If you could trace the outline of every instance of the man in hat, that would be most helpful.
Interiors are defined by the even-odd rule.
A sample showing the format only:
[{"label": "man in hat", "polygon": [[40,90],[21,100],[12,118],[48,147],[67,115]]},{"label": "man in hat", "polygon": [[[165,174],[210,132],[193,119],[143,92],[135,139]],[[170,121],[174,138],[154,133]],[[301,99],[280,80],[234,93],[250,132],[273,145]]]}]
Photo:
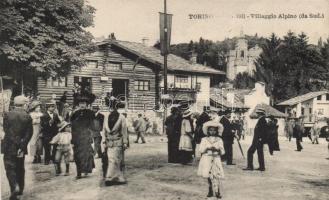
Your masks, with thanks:
[{"label": "man in hat", "polygon": [[182,117],[180,111],[178,107],[172,107],[171,110],[171,115],[167,117],[166,122],[165,120],[166,132],[168,139],[168,162],[171,163],[179,163],[180,161],[179,147],[180,135],[181,125],[182,121]]},{"label": "man in hat", "polygon": [[220,120],[221,125],[222,124],[224,128],[222,136],[224,145],[225,153],[224,159],[225,158],[227,162],[227,165],[235,165],[233,162],[233,144],[235,135],[235,131],[233,130],[233,126],[229,119],[230,119],[231,115],[231,113],[228,109],[223,112],[223,116]]},{"label": "man in hat", "polygon": [[17,199],[17,195],[21,195],[24,189],[25,175],[24,159],[27,152],[27,146],[33,134],[32,119],[26,111],[27,109],[28,99],[23,96],[18,96],[14,98],[14,102],[15,108],[11,111],[4,114],[3,127],[5,134],[2,145],[4,165],[11,192],[10,200],[14,200]]},{"label": "man in hat", "polygon": [[92,147],[93,140],[92,137],[92,133],[90,130],[93,126],[93,121],[95,117],[95,113],[91,110],[87,108],[88,103],[90,103],[90,99],[87,97],[81,96],[77,98],[78,104],[78,109],[74,111],[71,117],[72,131],[72,140],[74,155],[74,159],[76,164],[77,170],[77,179],[82,178],[81,174],[84,173],[86,176],[93,171],[91,170],[95,167],[94,158],[94,151]]},{"label": "man in hat", "polygon": [[135,131],[137,135],[137,139],[136,139],[135,143],[138,143],[139,139],[140,137],[141,139],[143,144],[144,142],[145,144],[145,140],[144,136],[146,129],[145,131],[146,125],[146,123],[140,112],[138,115],[138,119],[136,121],[135,127]]},{"label": "man in hat", "polygon": [[209,115],[210,110],[210,106],[204,106],[202,114],[199,117],[196,122],[196,131],[195,133],[194,140],[196,144],[200,144],[202,138],[205,137],[205,136],[202,130],[203,124],[211,119]]},{"label": "man in hat", "polygon": [[248,153],[247,157],[248,163],[247,168],[243,169],[246,170],[252,170],[254,169],[253,164],[253,155],[257,149],[259,168],[256,170],[265,171],[265,165],[263,147],[266,142],[267,137],[266,139],[268,128],[268,124],[266,118],[265,110],[260,108],[256,110],[256,112],[259,118],[257,123],[255,127],[253,140],[251,145],[249,149],[248,148]]},{"label": "man in hat", "polygon": [[51,146],[50,142],[53,138],[58,132],[58,125],[60,121],[58,114],[54,111],[56,110],[56,106],[54,102],[50,101],[51,102],[46,103],[46,107],[47,111],[45,112],[41,118],[41,129],[43,145],[45,153],[45,155],[44,159],[45,165],[49,165],[50,160],[54,161],[56,150],[56,145],[54,145],[52,151],[51,150]]},{"label": "man in hat", "polygon": [[100,132],[102,131],[103,127],[104,120],[104,116],[101,112],[100,114],[100,109],[98,105],[92,105],[92,109],[94,113],[93,125],[91,129],[92,130],[92,134],[94,142],[94,147],[95,155],[97,152],[98,158],[100,158],[102,154],[101,149],[101,145],[102,137]]}]

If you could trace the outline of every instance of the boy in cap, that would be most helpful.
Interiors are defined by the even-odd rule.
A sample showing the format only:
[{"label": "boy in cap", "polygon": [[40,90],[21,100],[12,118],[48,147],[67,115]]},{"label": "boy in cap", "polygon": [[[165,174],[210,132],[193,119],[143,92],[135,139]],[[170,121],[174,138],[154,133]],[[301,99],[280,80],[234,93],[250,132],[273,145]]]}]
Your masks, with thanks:
[{"label": "boy in cap", "polygon": [[59,133],[51,140],[50,144],[57,144],[57,150],[56,152],[54,166],[55,164],[56,175],[60,175],[61,173],[61,160],[63,156],[66,165],[66,169],[65,176],[69,176],[69,165],[71,154],[71,141],[72,137],[71,130],[71,125],[65,121],[62,121],[59,125]]},{"label": "boy in cap", "polygon": [[4,114],[3,127],[5,134],[2,145],[4,165],[6,172],[7,178],[9,182],[10,188],[11,193],[10,200],[16,200],[18,195],[22,195],[24,190],[25,174],[24,160],[27,153],[27,146],[32,136],[33,132],[32,123],[32,119],[26,111],[27,109],[28,99],[23,96],[18,96],[14,98],[14,102],[15,108],[7,113]]}]

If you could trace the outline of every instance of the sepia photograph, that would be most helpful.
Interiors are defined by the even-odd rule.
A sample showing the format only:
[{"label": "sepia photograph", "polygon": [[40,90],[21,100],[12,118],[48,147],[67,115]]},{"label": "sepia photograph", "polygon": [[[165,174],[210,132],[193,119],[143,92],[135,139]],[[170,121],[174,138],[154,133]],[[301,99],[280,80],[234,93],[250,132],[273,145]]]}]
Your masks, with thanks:
[{"label": "sepia photograph", "polygon": [[0,200],[215,200],[329,200],[329,0],[0,0],[0,195]]}]

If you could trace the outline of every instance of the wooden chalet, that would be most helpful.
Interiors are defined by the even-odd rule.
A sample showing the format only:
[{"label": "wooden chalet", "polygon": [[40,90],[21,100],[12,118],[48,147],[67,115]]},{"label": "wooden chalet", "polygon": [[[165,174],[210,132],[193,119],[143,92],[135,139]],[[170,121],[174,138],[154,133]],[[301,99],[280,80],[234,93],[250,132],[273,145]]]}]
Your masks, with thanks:
[{"label": "wooden chalet", "polygon": [[[90,91],[100,99],[108,92],[112,90],[112,95],[126,102],[126,108],[129,110],[153,110],[160,102],[163,84],[163,78],[162,74],[163,66],[163,59],[158,49],[146,46],[144,44],[117,40],[105,40],[102,42],[97,43],[98,49],[93,53],[86,55],[87,61],[86,66],[76,70],[72,70],[67,76],[60,79],[51,79],[45,80],[41,78],[38,79],[38,91],[42,98],[50,98],[52,94],[56,94],[59,100],[64,91],[68,91],[68,102],[72,104],[73,96],[72,98],[74,85],[80,85],[80,87]],[[225,76],[224,72],[212,68],[197,64],[192,64],[188,61],[175,55],[170,54],[168,57],[168,84],[170,96],[177,98],[175,102],[182,100],[176,97],[180,95],[195,103],[202,100],[209,102],[209,98],[210,78],[214,76]]]}]

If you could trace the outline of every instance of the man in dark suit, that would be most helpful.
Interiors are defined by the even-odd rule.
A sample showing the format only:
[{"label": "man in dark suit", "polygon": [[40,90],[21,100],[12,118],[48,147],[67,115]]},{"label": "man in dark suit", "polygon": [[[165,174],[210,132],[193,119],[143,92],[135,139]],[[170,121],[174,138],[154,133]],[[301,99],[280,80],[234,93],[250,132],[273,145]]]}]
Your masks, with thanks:
[{"label": "man in dark suit", "polygon": [[102,131],[103,127],[104,119],[104,115],[100,113],[100,110],[98,105],[93,105],[92,108],[95,115],[95,117],[93,120],[93,126],[91,127],[93,140],[94,140],[94,150],[96,154],[97,152],[98,158],[101,158],[102,155],[101,146],[102,137],[100,133]]},{"label": "man in dark suit", "polygon": [[265,110],[261,109],[257,109],[256,112],[258,114],[259,118],[257,123],[255,127],[253,140],[251,145],[248,151],[247,160],[248,158],[248,166],[243,170],[252,170],[254,169],[253,164],[253,155],[257,149],[259,168],[256,170],[265,171],[265,165],[263,148],[264,144],[268,142],[267,139],[268,124],[265,115]]},{"label": "man in dark suit", "polygon": [[4,139],[2,144],[2,148],[4,156],[4,165],[6,172],[7,178],[9,182],[11,193],[10,200],[16,200],[18,195],[24,194],[23,193],[25,182],[25,173],[24,160],[27,153],[27,146],[33,134],[32,119],[26,111],[28,102],[27,98],[23,96],[18,96],[14,98],[14,102],[15,106],[14,110],[4,114],[3,124],[3,128],[5,133]]},{"label": "man in dark suit", "polygon": [[194,137],[194,140],[196,144],[200,144],[202,138],[206,136],[205,135],[202,130],[203,124],[208,121],[210,121],[210,117],[209,114],[210,110],[210,106],[204,106],[203,111],[203,112],[198,118],[196,122],[196,133]]},{"label": "man in dark suit", "polygon": [[233,129],[233,127],[230,121],[231,114],[229,110],[225,110],[222,114],[223,114],[223,116],[220,121],[224,128],[222,136],[225,151],[225,155],[224,158],[226,159],[227,163],[227,165],[235,165],[233,162],[233,146],[235,134],[235,132]]},{"label": "man in dark suit", "polygon": [[44,162],[45,160],[45,165],[49,165],[50,160],[54,160],[55,155],[56,151],[56,145],[53,146],[52,153],[51,150],[51,146],[50,142],[54,136],[58,133],[58,125],[60,122],[58,115],[54,112],[56,107],[54,103],[52,102],[48,102],[50,103],[46,103],[47,111],[45,112],[41,118],[41,130],[43,143],[45,154]]}]

